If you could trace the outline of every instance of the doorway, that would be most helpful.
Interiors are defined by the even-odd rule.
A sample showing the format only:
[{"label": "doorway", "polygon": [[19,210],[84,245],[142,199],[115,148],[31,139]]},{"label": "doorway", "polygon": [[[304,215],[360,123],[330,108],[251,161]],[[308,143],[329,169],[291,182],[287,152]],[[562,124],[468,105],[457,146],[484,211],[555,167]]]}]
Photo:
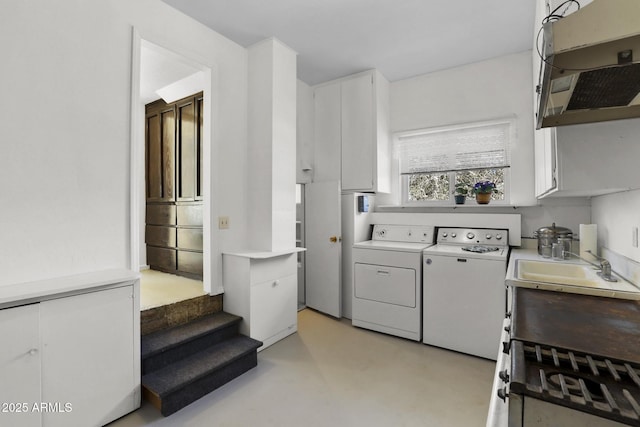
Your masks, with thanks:
[{"label": "doorway", "polygon": [[[305,212],[304,189],[304,184],[296,184],[296,247],[305,247]],[[298,311],[306,308],[305,273],[305,251],[297,252],[298,274]]]},{"label": "doorway", "polygon": [[[211,171],[213,164],[211,129],[212,115],[211,105],[212,69],[189,58],[144,39],[134,30],[133,40],[131,126],[131,226],[130,269],[134,271],[144,270],[148,265],[145,241],[146,237],[145,223],[146,211],[145,144],[145,104],[161,98],[158,93],[162,92],[163,96],[177,96],[175,89],[193,92],[201,91],[204,104],[202,118],[202,189],[202,279],[199,286],[199,293],[213,295],[220,292],[212,292],[212,282],[219,274],[218,262],[212,262],[212,253],[217,253],[217,244],[213,238],[209,219],[216,214],[210,201],[214,198]],[[192,292],[188,292],[184,298],[192,298]],[[169,87],[169,95],[161,90]],[[145,298],[142,290],[141,300]]]}]

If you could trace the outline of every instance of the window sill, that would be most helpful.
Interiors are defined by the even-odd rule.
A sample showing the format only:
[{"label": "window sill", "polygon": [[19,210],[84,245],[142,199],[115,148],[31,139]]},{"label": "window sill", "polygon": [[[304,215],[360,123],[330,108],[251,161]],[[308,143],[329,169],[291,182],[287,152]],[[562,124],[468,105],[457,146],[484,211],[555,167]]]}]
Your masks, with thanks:
[{"label": "window sill", "polygon": [[491,203],[487,204],[467,203],[465,204],[414,204],[392,205],[386,205],[376,206],[376,210],[383,211],[410,210],[440,209],[450,209],[454,210],[459,209],[517,209],[519,206],[508,204]]}]

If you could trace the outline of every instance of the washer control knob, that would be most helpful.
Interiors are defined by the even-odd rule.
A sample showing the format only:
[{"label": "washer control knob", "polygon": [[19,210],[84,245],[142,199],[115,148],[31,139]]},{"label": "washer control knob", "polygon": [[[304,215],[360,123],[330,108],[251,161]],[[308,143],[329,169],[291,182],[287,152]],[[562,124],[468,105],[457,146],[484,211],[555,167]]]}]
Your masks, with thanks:
[{"label": "washer control knob", "polygon": [[454,238],[458,235],[456,233],[452,233],[451,236],[453,238]]},{"label": "washer control knob", "polygon": [[469,239],[473,239],[475,237],[474,233],[470,232],[468,233],[467,233],[466,237]]},{"label": "washer control knob", "polygon": [[502,235],[501,234],[497,234],[496,237],[497,240],[501,240],[502,239]]},{"label": "washer control knob", "polygon": [[444,232],[441,234],[443,235],[441,236],[446,238],[448,235],[448,233]]},{"label": "washer control knob", "polygon": [[488,240],[490,240],[492,237],[492,235],[490,234],[488,234],[484,237]]}]

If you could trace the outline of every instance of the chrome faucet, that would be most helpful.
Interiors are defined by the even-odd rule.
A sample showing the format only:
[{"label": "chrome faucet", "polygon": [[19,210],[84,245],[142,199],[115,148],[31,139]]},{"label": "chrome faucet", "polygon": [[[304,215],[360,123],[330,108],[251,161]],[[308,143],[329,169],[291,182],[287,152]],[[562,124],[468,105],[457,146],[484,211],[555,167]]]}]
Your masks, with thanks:
[{"label": "chrome faucet", "polygon": [[609,261],[595,254],[590,250],[584,251],[589,253],[600,261],[599,265],[581,257],[580,255],[567,251],[563,251],[563,257],[566,255],[570,255],[578,258],[596,267],[601,270],[597,274],[604,280],[610,282],[617,282],[618,280],[616,277],[612,276],[612,270],[611,265]]}]

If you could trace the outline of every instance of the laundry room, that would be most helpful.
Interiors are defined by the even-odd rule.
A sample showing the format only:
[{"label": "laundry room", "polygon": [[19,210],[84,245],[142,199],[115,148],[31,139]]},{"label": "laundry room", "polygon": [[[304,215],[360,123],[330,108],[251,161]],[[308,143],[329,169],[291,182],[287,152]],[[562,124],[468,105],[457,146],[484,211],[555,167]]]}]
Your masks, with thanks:
[{"label": "laundry room", "polygon": [[5,74],[0,82],[7,101],[0,106],[5,141],[0,147],[2,249],[0,253],[0,379],[0,425],[23,426],[438,426],[491,427],[640,425],[640,171],[640,11],[636,0],[434,1],[220,1],[154,0],[89,2],[32,0],[6,4],[0,22]]}]

